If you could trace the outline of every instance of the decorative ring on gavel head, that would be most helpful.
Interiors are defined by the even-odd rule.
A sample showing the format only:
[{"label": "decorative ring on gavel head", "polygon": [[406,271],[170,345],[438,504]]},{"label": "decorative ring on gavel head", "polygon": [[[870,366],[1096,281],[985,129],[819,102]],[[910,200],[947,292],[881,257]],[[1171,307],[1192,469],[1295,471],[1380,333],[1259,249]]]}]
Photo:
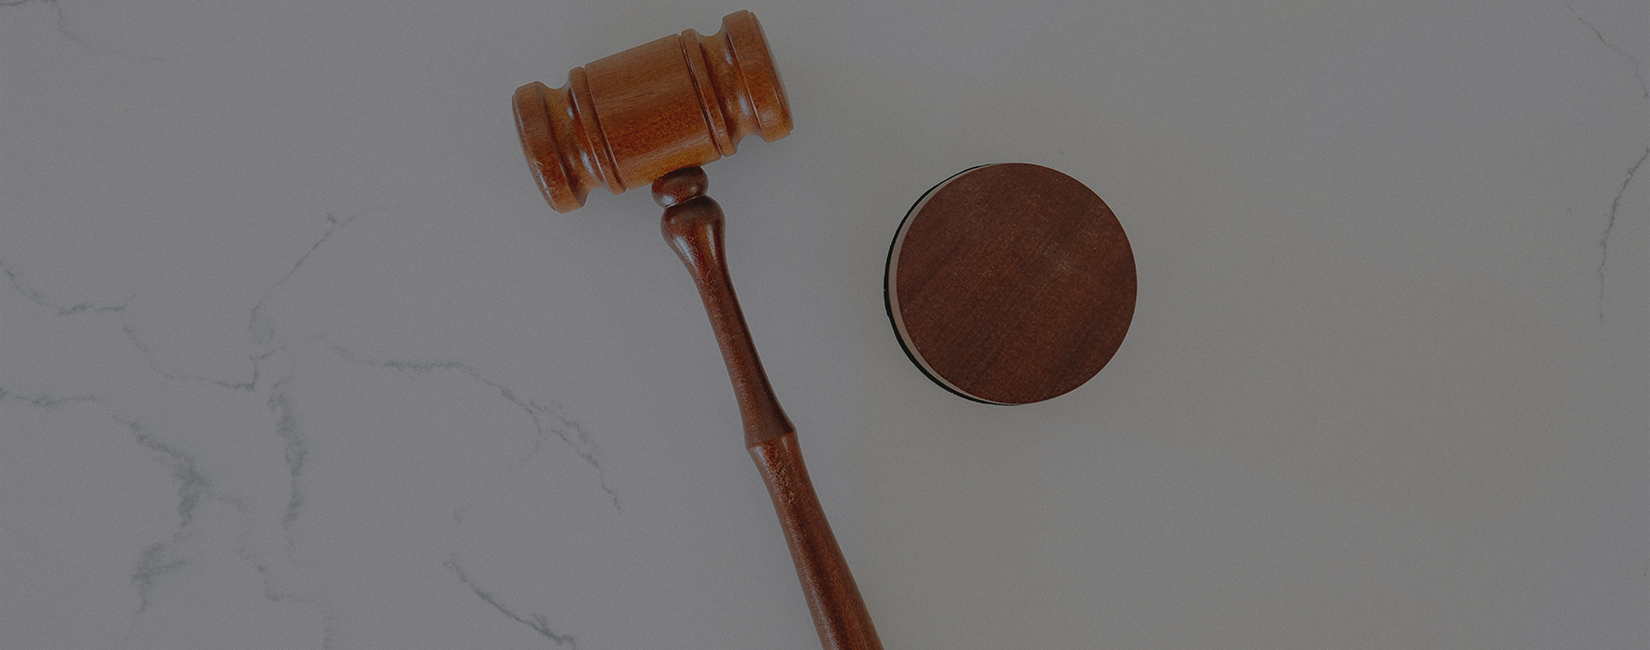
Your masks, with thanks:
[{"label": "decorative ring on gavel head", "polygon": [[792,123],[785,93],[759,22],[748,10],[724,16],[721,31],[706,37],[690,29],[572,69],[564,86],[552,89],[537,81],[515,90],[514,110],[524,153],[546,201],[559,213],[581,208],[590,189],[604,186],[615,194],[647,185],[672,170],[702,165],[734,153],[739,140],[754,133],[771,142],[789,135]]}]

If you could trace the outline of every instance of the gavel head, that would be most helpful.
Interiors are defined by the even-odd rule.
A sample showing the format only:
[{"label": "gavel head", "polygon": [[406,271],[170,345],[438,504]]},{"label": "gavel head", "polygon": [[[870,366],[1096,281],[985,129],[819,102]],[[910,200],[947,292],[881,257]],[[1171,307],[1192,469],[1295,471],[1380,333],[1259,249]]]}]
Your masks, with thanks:
[{"label": "gavel head", "polygon": [[787,136],[793,126],[786,97],[760,25],[748,10],[725,15],[719,32],[706,37],[690,29],[572,69],[564,86],[552,89],[536,81],[515,90],[514,111],[526,159],[548,204],[559,213],[581,208],[590,189],[601,185],[615,194],[648,184],[672,170],[702,165],[735,152],[736,144],[747,135],[758,134],[770,142]]}]

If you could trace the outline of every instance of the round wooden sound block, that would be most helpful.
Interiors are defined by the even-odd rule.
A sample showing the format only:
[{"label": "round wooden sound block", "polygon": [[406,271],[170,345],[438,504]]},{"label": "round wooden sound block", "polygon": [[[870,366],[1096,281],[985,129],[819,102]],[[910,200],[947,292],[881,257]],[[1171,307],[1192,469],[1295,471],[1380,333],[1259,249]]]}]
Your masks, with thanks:
[{"label": "round wooden sound block", "polygon": [[1132,319],[1136,295],[1136,269],[1129,241],[1114,213],[1094,192],[1075,179],[1043,166],[1013,163],[983,166],[961,172],[929,190],[910,210],[895,236],[887,262],[885,297],[889,315],[903,348],[921,370],[941,386],[967,399],[994,404],[1025,404],[1051,399],[1077,388],[1101,370],[1118,350]]}]

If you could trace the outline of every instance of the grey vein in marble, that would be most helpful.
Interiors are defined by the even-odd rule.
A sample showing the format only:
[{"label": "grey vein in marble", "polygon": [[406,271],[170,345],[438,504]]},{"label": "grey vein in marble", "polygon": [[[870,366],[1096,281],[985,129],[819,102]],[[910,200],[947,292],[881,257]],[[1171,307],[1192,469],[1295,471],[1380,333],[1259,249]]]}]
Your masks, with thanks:
[{"label": "grey vein in marble", "polygon": [[[127,340],[140,354],[148,370],[167,380],[205,384],[238,392],[268,392],[265,406],[274,417],[274,430],[284,443],[284,460],[289,476],[289,494],[280,525],[289,535],[305,501],[302,477],[311,453],[290,390],[293,379],[289,374],[269,383],[260,383],[263,362],[287,348],[282,344],[249,357],[252,375],[242,382],[168,372],[145,343],[144,337],[128,310],[136,296],[119,303],[88,301],[69,303],[54,300],[28,282],[26,273],[1,260],[0,268],[15,292],[57,317],[85,314],[112,315]],[[130,431],[137,444],[157,454],[157,460],[170,467],[176,485],[178,525],[170,539],[145,546],[128,577],[138,601],[135,616],[150,612],[158,586],[165,577],[187,569],[193,560],[185,545],[196,536],[196,520],[207,499],[220,499],[245,512],[245,508],[222,495],[216,495],[196,459],[187,449],[164,439],[140,418],[111,414],[112,419]],[[418,375],[446,370],[458,372],[492,390],[526,413],[536,429],[532,452],[540,451],[553,433],[596,470],[599,483],[617,510],[621,506],[600,459],[601,451],[581,424],[565,416],[563,407],[521,396],[517,391],[484,376],[471,365],[457,362],[424,363],[400,360],[380,361],[365,359],[333,344],[329,347],[346,361]],[[303,267],[310,256],[358,215],[377,208],[370,208],[344,218],[328,214],[329,227],[260,298],[247,323],[257,343],[268,343],[276,339],[276,326],[262,310],[270,295]],[[500,602],[491,592],[475,585],[453,559],[449,567],[467,587],[491,606],[557,644],[577,648],[574,636],[555,633],[544,614],[524,615]],[[0,399],[25,403],[38,408],[54,410],[97,399],[96,395],[58,395],[0,388]],[[272,566],[244,547],[239,556],[257,572],[263,598],[271,602],[309,600],[277,586]],[[331,647],[335,631],[329,623],[323,634],[323,647]]]},{"label": "grey vein in marble", "polygon": [[277,433],[285,442],[285,461],[290,473],[290,495],[286,511],[282,521],[283,528],[289,531],[304,501],[304,494],[300,480],[308,453],[304,436],[298,428],[296,412],[292,406],[286,387],[290,378],[284,378],[275,383],[267,403],[269,408],[277,416]]},{"label": "grey vein in marble", "polygon": [[204,376],[175,373],[162,369],[156,357],[148,346],[142,339],[142,335],[131,321],[122,314],[120,323],[123,331],[136,348],[143,354],[150,369],[165,378],[173,381],[205,383],[232,390],[250,392],[255,390],[258,380],[258,371],[257,362],[261,355],[248,357],[252,367],[250,379],[240,382],[228,381]]},{"label": "grey vein in marble", "polygon": [[331,345],[333,352],[347,362],[410,373],[416,376],[442,370],[458,372],[495,391],[501,396],[526,412],[537,430],[533,451],[539,451],[548,435],[553,433],[569,446],[588,464],[596,470],[600,487],[607,494],[616,511],[623,509],[616,492],[608,483],[607,472],[602,463],[600,447],[591,439],[590,434],[577,422],[562,415],[563,407],[558,404],[544,404],[532,399],[519,396],[516,391],[486,377],[469,364],[456,361],[432,361],[376,360],[364,358],[338,345]]},{"label": "grey vein in marble", "polygon": [[186,563],[185,559],[169,554],[173,544],[186,537],[201,501],[207,494],[208,482],[196,467],[194,459],[177,448],[160,441],[140,422],[115,419],[131,430],[135,440],[141,445],[164,456],[166,461],[172,466],[174,477],[178,482],[178,506],[179,528],[171,541],[159,543],[146,548],[131,578],[139,599],[138,614],[145,612],[149,605],[148,595],[158,577],[182,568]]},{"label": "grey vein in marble", "polygon": [[108,304],[89,301],[67,305],[61,305],[49,300],[36,289],[22,278],[20,273],[11,264],[0,258],[0,273],[4,274],[13,288],[33,303],[54,310],[59,317],[84,312],[103,313],[124,311],[131,302],[132,296],[120,304]]},{"label": "grey vein in marble", "polygon": [[[292,265],[285,274],[263,292],[250,312],[247,328],[251,333],[255,344],[266,345],[274,340],[276,327],[264,313],[268,301],[278,289],[298,273],[311,256],[339,231],[348,226],[359,217],[369,212],[394,210],[404,206],[413,199],[386,206],[370,206],[341,217],[330,211],[326,213],[327,228],[322,234]],[[418,193],[415,197],[421,196],[426,193]]]},{"label": "grey vein in marble", "polygon": [[95,401],[95,397],[82,395],[62,396],[55,396],[47,394],[26,395],[0,388],[0,401],[11,400],[23,402],[42,409],[53,411],[61,409],[73,404]]},{"label": "grey vein in marble", "polygon": [[1598,243],[1601,250],[1600,259],[1596,272],[1598,278],[1600,299],[1599,308],[1599,319],[1603,319],[1603,296],[1605,288],[1605,269],[1608,258],[1608,246],[1610,236],[1616,224],[1621,201],[1642,165],[1650,158],[1650,146],[1644,152],[1628,170],[1618,191],[1612,202],[1608,213],[1605,227],[1599,238]]},{"label": "grey vein in marble", "polygon": [[[89,54],[102,55],[120,55],[121,53],[108,49],[95,47],[80,35],[69,29],[63,7],[60,0],[38,0],[40,3],[50,5],[55,13],[55,30],[66,39],[74,43]],[[7,7],[16,7],[28,4],[34,0],[5,0],[0,2],[0,8]],[[145,56],[133,57],[141,61],[164,61],[163,57]]]},{"label": "grey vein in marble", "polygon": [[259,576],[262,583],[262,597],[271,602],[280,602],[292,600],[300,601],[305,600],[291,593],[284,593],[278,590],[275,585],[272,570],[268,564],[259,560],[254,553],[242,548],[239,552],[239,557],[252,566]]},{"label": "grey vein in marble", "polygon": [[1641,69],[1641,63],[1639,59],[1621,50],[1609,42],[1598,28],[1584,18],[1580,14],[1568,1],[1563,4],[1575,18],[1593,32],[1599,42],[1613,52],[1628,60],[1632,64],[1635,75],[1639,82],[1642,97],[1650,100],[1650,85],[1647,81]]},{"label": "grey vein in marble", "polygon": [[11,286],[28,300],[38,305],[55,311],[57,316],[67,316],[82,313],[115,313],[119,315],[121,328],[125,335],[144,356],[150,369],[168,379],[179,381],[187,381],[207,383],[234,390],[252,391],[257,381],[256,356],[254,360],[252,377],[244,382],[231,382],[207,377],[172,373],[162,369],[137,328],[127,317],[127,310],[136,298],[135,294],[118,304],[87,301],[68,304],[61,304],[51,300],[24,279],[23,274],[5,260],[0,259],[0,273],[4,274]]},{"label": "grey vein in marble", "polygon": [[[1595,272],[1598,280],[1599,307],[1598,316],[1601,321],[1604,317],[1604,297],[1606,281],[1605,271],[1608,260],[1609,240],[1617,221],[1621,201],[1640,168],[1650,156],[1650,146],[1628,169],[1606,217],[1606,224],[1598,239],[1600,250],[1600,260]],[[1599,43],[1612,52],[1627,60],[1631,64],[1639,85],[1642,99],[1650,100],[1650,85],[1643,74],[1640,60],[1615,46],[1606,39],[1601,30],[1583,17],[1569,2],[1564,2],[1564,6],[1576,20],[1592,31]]]},{"label": "grey vein in marble", "polygon": [[[54,9],[56,30],[63,36],[91,52],[90,46],[78,35],[72,32],[67,27],[66,20],[61,3],[57,0],[37,0],[41,3],[49,5]],[[29,4],[32,0],[8,0],[0,3],[0,7],[14,7]]]},{"label": "grey vein in marble", "polygon": [[171,543],[156,543],[145,549],[138,564],[131,577],[139,602],[136,614],[141,614],[147,611],[150,605],[149,594],[154,587],[157,579],[164,575],[178,570],[187,564],[185,559],[170,554]]},{"label": "grey vein in marble", "polygon": [[266,303],[276,290],[297,273],[312,254],[340,229],[346,226],[359,216],[374,208],[369,208],[341,218],[328,211],[326,215],[329,226],[310,248],[306,250],[281,278],[266,289],[252,309],[249,317],[248,328],[252,333],[254,342],[261,345],[270,343],[275,337],[275,326],[263,313]]},{"label": "grey vein in marble", "polygon": [[[121,416],[104,408],[108,417],[129,431],[134,442],[156,455],[156,460],[169,467],[176,485],[178,526],[170,539],[145,546],[128,578],[139,602],[134,615],[143,615],[151,607],[151,595],[159,580],[188,566],[188,555],[179,552],[179,545],[194,536],[194,524],[201,507],[207,499],[217,499],[245,513],[245,505],[232,498],[215,494],[197,459],[182,447],[162,440],[162,436],[139,418]],[[256,383],[257,369],[254,364],[254,378],[243,385],[165,372],[157,367],[155,359],[143,345],[126,312],[133,298],[117,305],[88,301],[66,304],[52,300],[31,285],[23,273],[1,260],[0,269],[18,294],[57,317],[69,317],[88,314],[115,314],[120,328],[130,343],[141,352],[147,369],[168,380],[205,383],[238,391],[251,391]],[[57,395],[48,393],[33,394],[0,387],[0,399],[22,402],[41,409],[55,411],[77,404],[99,402],[96,394]],[[264,581],[265,595],[275,602],[292,596],[276,593],[269,579],[269,568],[247,551],[241,557],[255,567]],[[272,352],[253,358],[254,363],[268,356]]]},{"label": "grey vein in marble", "polygon": [[127,427],[132,431],[134,439],[141,445],[166,457],[179,484],[178,490],[179,500],[178,513],[180,521],[180,528],[187,528],[191,523],[202,498],[206,496],[208,491],[208,483],[205,477],[197,468],[193,458],[175,447],[157,440],[152,432],[140,422],[121,420],[117,418],[116,421]]},{"label": "grey vein in marble", "polygon": [[577,649],[576,637],[569,634],[558,634],[552,629],[546,615],[534,613],[530,621],[503,603],[491,592],[481,587],[469,578],[457,561],[456,553],[452,555],[442,564],[450,570],[461,583],[468,587],[482,600],[513,620],[529,627],[559,646],[564,645],[575,650]]}]

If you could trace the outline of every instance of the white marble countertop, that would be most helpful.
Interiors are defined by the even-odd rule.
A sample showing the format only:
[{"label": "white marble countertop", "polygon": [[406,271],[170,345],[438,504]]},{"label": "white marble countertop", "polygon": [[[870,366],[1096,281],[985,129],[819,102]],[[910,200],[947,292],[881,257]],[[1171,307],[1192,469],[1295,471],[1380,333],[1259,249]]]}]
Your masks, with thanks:
[{"label": "white marble countertop", "polygon": [[[792,100],[795,134],[710,165],[711,191],[727,211],[730,266],[767,369],[807,451],[814,480],[888,648],[1643,648],[1650,644],[1650,172],[1650,6],[1639,0],[1424,2],[845,2],[655,3],[6,0],[0,14],[0,649],[127,648],[810,648],[818,645],[766,493],[741,443],[738,416],[708,323],[645,192],[598,193],[576,214],[551,214],[527,174],[509,112],[511,91],[532,80],[560,86],[569,68],[689,27],[712,33],[724,13],[749,7],[762,19]],[[1080,390],[1043,404],[1009,408],[965,402],[928,382],[901,353],[882,310],[882,263],[898,220],[925,188],[968,166],[1008,160],[1044,164],[1081,179],[1107,200],[1131,235],[1141,280],[1134,326],[1113,363]]]}]

